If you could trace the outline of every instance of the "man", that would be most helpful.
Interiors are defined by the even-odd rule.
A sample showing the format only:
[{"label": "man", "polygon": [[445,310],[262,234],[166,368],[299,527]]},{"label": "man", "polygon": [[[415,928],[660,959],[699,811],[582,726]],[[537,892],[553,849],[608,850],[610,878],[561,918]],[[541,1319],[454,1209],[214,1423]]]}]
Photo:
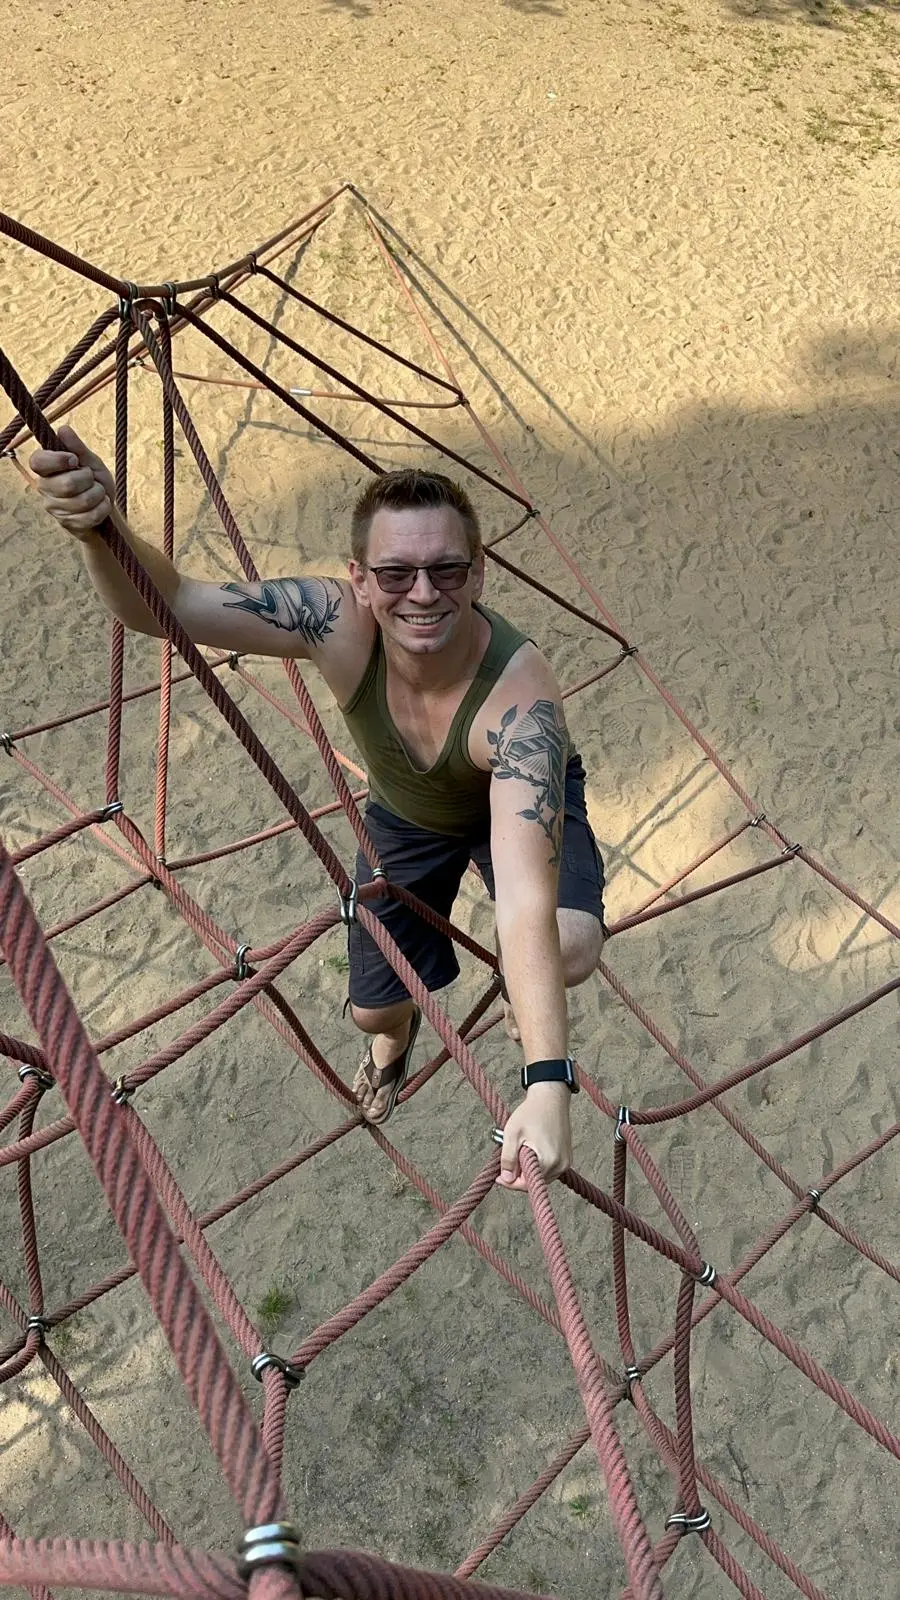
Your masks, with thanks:
[{"label": "man", "polygon": [[[448,917],[465,867],[474,859],[496,904],[496,927],[505,984],[508,1032],[524,1047],[526,1096],[506,1123],[500,1182],[524,1189],[518,1153],[524,1143],[533,1149],[548,1180],[571,1164],[570,1098],[574,1084],[567,1046],[566,986],[581,983],[595,970],[603,941],[602,867],[584,807],[584,770],[569,743],[559,689],[541,652],[506,621],[478,604],[484,580],[484,558],[476,514],[465,492],[442,475],[412,470],[389,473],[372,481],[353,510],[349,581],[308,577],[219,584],[187,578],[158,550],[123,525],[124,534],[189,636],[199,645],[313,662],[331,689],[368,767],[371,791],[365,817],[388,877]],[[62,452],[36,451],[30,461],[47,511],[82,544],[86,567],[101,599],[126,626],[159,637],[160,629],[95,530],[111,509],[115,485],[107,469],[70,428],[61,428]],[[371,1041],[353,1084],[365,1118],[379,1124],[390,1116],[406,1078],[421,1014],[371,938],[356,923],[349,932],[351,1015]],[[371,905],[430,990],[445,987],[459,972],[451,942],[397,901],[386,898]],[[372,876],[362,855],[356,864],[360,883]]]}]

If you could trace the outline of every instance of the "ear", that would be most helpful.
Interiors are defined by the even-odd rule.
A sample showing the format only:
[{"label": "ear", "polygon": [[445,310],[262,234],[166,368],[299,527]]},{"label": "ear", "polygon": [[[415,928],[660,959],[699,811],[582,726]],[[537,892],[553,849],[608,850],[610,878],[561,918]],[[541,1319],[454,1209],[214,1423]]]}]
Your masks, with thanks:
[{"label": "ear", "polygon": [[359,605],[369,608],[371,604],[368,589],[367,569],[363,563],[351,558],[348,563],[349,576],[356,600]]},{"label": "ear", "polygon": [[473,588],[473,599],[479,599],[483,590],[485,575],[485,556],[482,548],[478,553],[473,562],[471,577]]}]

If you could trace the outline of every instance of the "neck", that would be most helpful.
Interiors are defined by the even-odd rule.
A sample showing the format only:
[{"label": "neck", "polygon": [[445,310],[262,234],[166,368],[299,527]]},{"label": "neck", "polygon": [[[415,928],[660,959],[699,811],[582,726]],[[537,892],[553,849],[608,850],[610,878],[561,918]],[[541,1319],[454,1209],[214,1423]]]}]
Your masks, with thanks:
[{"label": "neck", "polygon": [[459,630],[445,648],[434,654],[417,655],[404,651],[382,633],[382,641],[386,662],[391,675],[400,678],[408,687],[421,692],[441,692],[452,688],[471,675],[487,646],[490,624],[473,608],[469,615],[467,627]]}]

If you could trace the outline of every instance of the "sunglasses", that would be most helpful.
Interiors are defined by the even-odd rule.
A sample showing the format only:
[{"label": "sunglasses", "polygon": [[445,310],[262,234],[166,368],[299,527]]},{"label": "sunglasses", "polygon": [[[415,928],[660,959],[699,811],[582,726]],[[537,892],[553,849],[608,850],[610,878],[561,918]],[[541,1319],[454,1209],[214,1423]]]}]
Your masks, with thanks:
[{"label": "sunglasses", "polygon": [[367,568],[373,575],[380,589],[388,594],[404,594],[410,592],[416,583],[419,572],[426,572],[432,587],[440,593],[461,589],[466,583],[473,561],[464,562],[443,563],[421,567],[402,565],[385,565]]}]

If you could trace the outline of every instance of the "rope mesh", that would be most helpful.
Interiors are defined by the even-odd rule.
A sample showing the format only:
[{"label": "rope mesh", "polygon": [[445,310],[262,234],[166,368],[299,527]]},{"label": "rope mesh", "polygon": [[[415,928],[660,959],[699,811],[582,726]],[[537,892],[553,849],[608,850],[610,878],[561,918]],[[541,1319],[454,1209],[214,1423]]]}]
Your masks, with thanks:
[{"label": "rope mesh", "polygon": [[[825,1595],[699,1458],[691,1390],[692,1332],[715,1310],[742,1320],[890,1455],[900,1459],[900,1439],[830,1371],[737,1286],[794,1228],[810,1218],[896,1283],[899,1268],[830,1210],[827,1200],[840,1181],[885,1150],[900,1130],[895,1123],[810,1186],[792,1175],[724,1098],[899,990],[896,977],[749,1064],[704,1077],[603,960],[604,984],[690,1084],[689,1092],[656,1106],[618,1107],[582,1065],[578,1073],[613,1161],[610,1190],[572,1169],[561,1180],[571,1194],[609,1220],[618,1360],[602,1357],[592,1337],[560,1225],[559,1189],[549,1191],[529,1150],[522,1155],[531,1213],[553,1300],[544,1299],[472,1224],[499,1170],[496,1151],[457,1198],[450,1202],[379,1129],[368,1129],[372,1142],[439,1215],[406,1252],[285,1356],[262,1360],[262,1421],[258,1424],[225,1350],[223,1327],[249,1362],[261,1362],[262,1338],[207,1239],[209,1227],[365,1127],[350,1093],[279,988],[279,979],[337,923],[353,874],[319,824],[340,814],[373,866],[379,861],[347,777],[365,776],[333,746],[296,664],[284,663],[299,712],[276,696],[241,662],[195,649],[111,519],[100,531],[164,632],[159,683],[124,691],[122,627],[113,626],[108,699],[2,735],[7,760],[52,800],[63,819],[25,848],[0,848],[0,948],[37,1040],[0,1033],[0,1050],[15,1078],[0,1118],[0,1165],[16,1172],[27,1304],[0,1280],[0,1305],[19,1331],[0,1352],[0,1382],[11,1386],[38,1363],[60,1389],[156,1537],[154,1544],[21,1537],[0,1517],[0,1580],[45,1597],[47,1584],[232,1600],[249,1584],[267,1595],[454,1597],[473,1593],[524,1600],[526,1593],[468,1582],[590,1441],[598,1459],[627,1575],[626,1594],[648,1600],[662,1596],[667,1565],[689,1532],[743,1595],[762,1593],[725,1542],[733,1523],[797,1590],[814,1600]],[[411,1570],[359,1551],[307,1551],[287,1540],[289,1555],[246,1576],[231,1556],[183,1547],[103,1428],[48,1340],[73,1316],[137,1274],[145,1287],[246,1530],[289,1519],[281,1475],[289,1396],[309,1367],[389,1298],[451,1239],[463,1240],[564,1343],[587,1419],[451,1576]],[[331,443],[376,472],[377,462],[273,379],[209,321],[220,305],[327,375],[339,394],[370,404],[398,429],[471,470],[517,517],[503,539],[527,528],[545,539],[581,592],[580,607],[499,555],[496,564],[591,629],[611,657],[566,692],[573,697],[614,672],[643,676],[748,814],[611,926],[611,937],[723,894],[777,867],[818,876],[896,940],[895,924],[768,820],[619,627],[472,407],[406,276],[385,226],[350,189],[334,196],[243,258],[200,280],[142,287],[114,278],[0,214],[0,231],[118,296],[32,396],[2,350],[0,381],[17,413],[0,434],[0,449],[15,452],[31,437],[56,449],[52,418],[114,383],[118,509],[126,510],[130,385],[136,372],[156,372],[163,397],[164,546],[171,553],[174,538],[176,420],[246,577],[256,577],[255,564],[187,407],[173,363],[174,336],[191,328]],[[141,1115],[140,1090],[251,1007],[339,1104],[337,1124],[205,1214],[192,1207]],[[57,968],[50,941],[153,886],[213,960],[213,971],[92,1044]],[[272,791],[286,817],[268,828],[180,860],[166,857],[174,690],[194,678]],[[712,1267],[646,1139],[652,1129],[702,1112],[722,1118],[786,1193],[780,1216],[727,1271]],[[302,245],[342,198],[359,208],[438,369],[432,372],[359,331],[261,263]],[[46,1304],[33,1176],[39,1154],[75,1134],[83,1141],[131,1259],[63,1304]],[[300,832],[335,888],[310,918],[261,949],[240,942],[185,885],[184,873],[293,831]],[[358,337],[427,386],[422,410],[462,408],[494,464],[490,473],[406,418],[418,402],[382,400],[237,297],[251,279],[299,303],[308,322]],[[402,1092],[408,1103],[452,1060],[483,1104],[485,1130],[509,1113],[473,1049],[498,1020],[496,958],[476,940],[423,907],[419,910],[486,968],[482,994],[458,1029],[424,987],[371,909],[377,895],[413,898],[383,880],[360,890],[358,917],[420,1005],[443,1047]],[[129,878],[123,887],[43,931],[16,868],[78,836],[114,854]],[[107,712],[103,805],[87,808],[69,795],[32,754],[38,736]],[[120,795],[124,705],[159,692],[160,713],[151,844]],[[253,694],[316,745],[336,798],[309,810],[242,710]],[[632,1240],[675,1269],[678,1287],[672,1331],[648,1351],[637,1344],[628,1292]],[[669,1484],[669,1513],[647,1526],[615,1413],[626,1398]],[[161,1021],[194,1007],[191,1022],[126,1073],[110,1079],[101,1058]],[[745,839],[750,827],[771,851],[760,863],[690,888],[693,875]],[[646,1380],[671,1353],[670,1425],[651,1404]],[[44,1095],[57,1095],[67,1114],[35,1128]],[[114,344],[87,355],[119,316]],[[625,1195],[646,1194],[654,1223]]]}]

